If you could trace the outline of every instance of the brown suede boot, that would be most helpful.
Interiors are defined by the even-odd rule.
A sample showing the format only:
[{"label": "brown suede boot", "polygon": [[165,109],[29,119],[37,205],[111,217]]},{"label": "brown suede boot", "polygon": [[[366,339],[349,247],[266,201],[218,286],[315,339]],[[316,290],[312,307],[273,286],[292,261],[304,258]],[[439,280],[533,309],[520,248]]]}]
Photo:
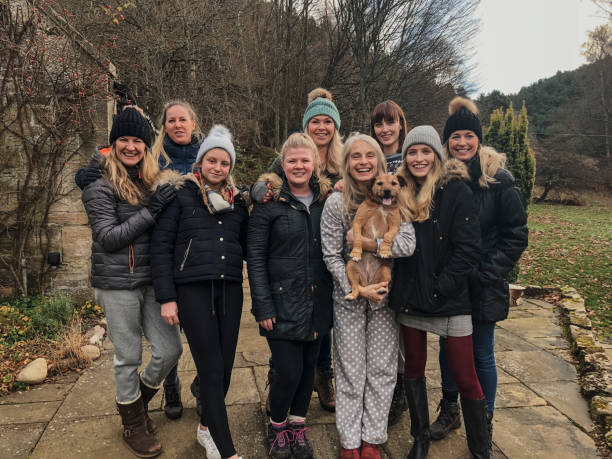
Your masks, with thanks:
[{"label": "brown suede boot", "polygon": [[144,409],[144,413],[147,429],[151,434],[157,434],[157,427],[155,423],[150,419],[148,412],[148,405],[159,389],[157,388],[152,388],[148,386],[140,378],[140,388],[142,396],[142,400]]},{"label": "brown suede boot", "polygon": [[320,372],[316,369],[315,374],[314,389],[318,394],[319,400],[322,407],[326,410],[331,412],[335,412],[335,392],[333,380],[333,371],[325,372]]},{"label": "brown suede boot", "polygon": [[122,420],[123,428],[123,440],[132,453],[139,457],[154,457],[160,454],[162,447],[158,440],[153,435],[149,433],[146,426],[144,408],[141,396],[136,401],[129,404],[121,404],[117,403],[117,407]]}]

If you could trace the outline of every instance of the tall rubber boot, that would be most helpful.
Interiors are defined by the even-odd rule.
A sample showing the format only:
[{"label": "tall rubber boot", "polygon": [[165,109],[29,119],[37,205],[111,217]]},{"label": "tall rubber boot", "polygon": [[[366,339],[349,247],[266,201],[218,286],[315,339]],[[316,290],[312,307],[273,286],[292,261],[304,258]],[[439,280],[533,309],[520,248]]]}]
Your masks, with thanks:
[{"label": "tall rubber boot", "polygon": [[414,439],[413,446],[408,455],[408,459],[423,459],[427,457],[430,444],[429,423],[430,422],[429,415],[426,382],[426,378],[406,378],[404,386],[408,404],[411,422],[411,434]]}]

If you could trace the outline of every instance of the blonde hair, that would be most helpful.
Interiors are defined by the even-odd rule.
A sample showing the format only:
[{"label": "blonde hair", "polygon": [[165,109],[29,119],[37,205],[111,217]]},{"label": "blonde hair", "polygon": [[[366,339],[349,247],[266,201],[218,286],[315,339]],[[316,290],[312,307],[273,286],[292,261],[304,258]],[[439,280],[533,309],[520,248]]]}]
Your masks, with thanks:
[{"label": "blonde hair", "polygon": [[[505,169],[507,159],[506,154],[498,152],[492,147],[479,144],[476,154],[478,154],[482,173],[478,180],[480,187],[484,188],[488,188],[490,183],[496,183],[494,176],[499,169]],[[448,158],[453,158],[449,150],[448,141],[444,144],[443,148]]]},{"label": "blonde hair", "polygon": [[429,217],[438,179],[442,168],[442,163],[437,154],[434,154],[434,162],[431,170],[427,176],[423,184],[419,186],[414,177],[410,172],[408,168],[405,159],[396,174],[401,177],[406,181],[406,185],[401,194],[402,202],[407,208],[412,220],[419,222],[426,221]]},{"label": "blonde hair", "polygon": [[378,143],[371,137],[365,134],[355,132],[350,135],[344,145],[342,153],[343,191],[343,199],[344,209],[347,216],[351,216],[355,214],[359,205],[367,198],[367,191],[365,192],[361,189],[359,183],[354,179],[350,173],[350,157],[353,144],[357,141],[362,141],[368,144],[376,152],[377,160],[377,171],[376,175],[386,173],[386,163],[384,155]]},{"label": "blonde hair", "polygon": [[309,135],[302,133],[294,133],[289,136],[282,146],[279,156],[280,160],[283,161],[288,150],[295,148],[306,148],[311,151],[315,167],[313,173],[318,179],[320,174],[321,164],[321,160],[316,145]]},{"label": "blonde hair", "polygon": [[[205,186],[208,183],[205,183],[205,178],[201,172],[201,167],[200,167],[206,156],[206,152],[200,160],[199,163],[194,163],[192,166],[192,172],[198,172],[199,177],[201,177],[197,181],[202,193],[203,199],[206,205],[208,205],[208,201]],[[230,167],[230,171],[222,184],[220,188],[221,193],[225,198],[229,186],[236,189],[235,182],[232,175]],[[214,148],[208,151],[216,149]],[[220,148],[224,151],[226,150]]]},{"label": "blonde hair", "polygon": [[148,147],[145,146],[145,152],[143,157],[139,164],[139,174],[144,186],[144,190],[138,187],[130,178],[124,165],[118,157],[115,141],[111,146],[111,151],[105,159],[105,177],[119,197],[121,199],[128,202],[132,205],[138,205],[146,202],[149,196],[143,195],[143,191],[149,192],[152,188],[157,175],[159,172],[159,166]]},{"label": "blonde hair", "polygon": [[198,116],[190,103],[180,100],[174,100],[166,103],[163,108],[162,114],[159,119],[160,131],[156,138],[152,148],[154,159],[159,162],[160,157],[164,158],[166,168],[171,163],[171,159],[165,150],[163,145],[166,134],[165,126],[167,111],[174,106],[180,106],[186,109],[190,118],[194,123],[195,126],[192,135],[201,138],[202,134]]},{"label": "blonde hair", "polygon": [[[338,131],[334,125],[334,132],[330,141],[327,147],[327,154],[325,167],[324,171],[334,175],[341,175],[342,169],[342,165],[343,145],[342,138]],[[304,134],[308,135],[308,129],[309,119]]]}]

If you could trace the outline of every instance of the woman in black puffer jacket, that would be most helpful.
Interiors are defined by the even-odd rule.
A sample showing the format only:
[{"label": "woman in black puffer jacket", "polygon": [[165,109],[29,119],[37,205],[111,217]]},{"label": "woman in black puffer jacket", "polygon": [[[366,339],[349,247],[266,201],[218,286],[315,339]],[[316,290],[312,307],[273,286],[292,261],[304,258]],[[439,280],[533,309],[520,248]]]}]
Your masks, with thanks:
[{"label": "woman in black puffer jacket", "polygon": [[[470,292],[473,310],[473,335],[475,363],[478,377],[487,401],[490,441],[492,433],[492,422],[497,384],[497,372],[494,353],[494,335],[495,323],[504,319],[508,316],[509,299],[508,276],[528,244],[527,218],[522,195],[509,171],[504,168],[506,157],[489,147],[482,146],[482,129],[476,106],[472,101],[457,96],[449,105],[450,116],[446,123],[443,136],[445,147],[450,156],[460,160],[466,164],[470,176],[469,183],[472,193],[472,201],[479,213],[482,255],[479,267],[470,274]],[[460,427],[459,412],[457,401],[457,388],[449,371],[445,352],[441,346],[440,357],[443,395],[439,417],[431,426],[432,439],[442,439],[451,429]]]},{"label": "woman in black puffer jacket", "polygon": [[268,430],[270,457],[288,457],[293,453],[295,457],[306,459],[313,456],[312,449],[305,436],[305,420],[313,387],[315,366],[321,338],[329,333],[332,321],[332,280],[323,261],[320,236],[320,224],[323,205],[330,188],[329,181],[318,176],[318,157],[315,144],[307,134],[297,133],[289,136],[282,149],[282,179],[272,173],[261,179],[269,182],[275,196],[269,203],[255,205],[250,218],[248,244],[248,269],[252,300],[252,312],[260,326],[260,331],[268,340],[277,373],[270,388],[270,424]]},{"label": "woman in black puffer jacket", "polygon": [[[132,452],[141,457],[153,457],[161,452],[161,446],[154,436],[156,428],[147,415],[147,405],[157,391],[163,379],[177,362],[182,350],[178,327],[163,322],[151,284],[150,239],[155,220],[167,204],[174,198],[175,190],[169,183],[151,192],[157,181],[164,180],[158,176],[159,168],[150,151],[151,127],[137,108],[128,107],[115,117],[110,135],[110,150],[103,163],[103,175],[84,189],[82,198],[92,232],[92,282],[96,299],[104,310],[108,323],[108,334],[114,346],[114,364],[117,406],[124,426],[123,439]],[[151,344],[152,359],[139,376],[138,369],[142,361],[142,333]],[[181,181],[175,172],[163,173],[179,185]]]},{"label": "woman in black puffer jacket", "polygon": [[246,203],[236,191],[231,176],[236,156],[229,131],[223,126],[218,125],[213,127],[200,147],[195,164],[196,171],[179,191],[176,198],[161,215],[153,233],[151,253],[153,270],[153,283],[157,300],[162,304],[162,316],[168,324],[180,323],[185,331],[193,358],[200,376],[200,395],[202,407],[196,440],[206,449],[206,456],[211,459],[237,458],[230,431],[224,399],[229,387],[237,342],[243,303],[242,280],[243,259],[246,253],[248,214]]}]

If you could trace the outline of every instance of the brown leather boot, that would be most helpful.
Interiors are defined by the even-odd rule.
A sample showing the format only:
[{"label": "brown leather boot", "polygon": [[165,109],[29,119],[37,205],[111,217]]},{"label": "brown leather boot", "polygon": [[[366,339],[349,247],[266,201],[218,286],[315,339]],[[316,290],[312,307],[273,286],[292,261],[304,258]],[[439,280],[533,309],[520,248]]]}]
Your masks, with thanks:
[{"label": "brown leather boot", "polygon": [[123,440],[132,453],[139,457],[154,457],[160,454],[162,447],[158,440],[153,435],[149,433],[146,426],[144,408],[141,396],[136,401],[129,404],[121,404],[117,403],[117,407],[122,420],[123,428]]},{"label": "brown leather boot", "polygon": [[331,412],[335,412],[335,391],[333,381],[333,371],[325,372],[320,372],[316,369],[315,376],[314,388],[318,394],[320,403],[323,409]]},{"label": "brown leather boot", "polygon": [[155,423],[150,419],[148,412],[148,405],[159,389],[157,388],[152,388],[148,386],[140,378],[140,388],[142,396],[142,400],[144,409],[144,413],[147,429],[149,433],[153,434],[157,433],[157,427]]}]

